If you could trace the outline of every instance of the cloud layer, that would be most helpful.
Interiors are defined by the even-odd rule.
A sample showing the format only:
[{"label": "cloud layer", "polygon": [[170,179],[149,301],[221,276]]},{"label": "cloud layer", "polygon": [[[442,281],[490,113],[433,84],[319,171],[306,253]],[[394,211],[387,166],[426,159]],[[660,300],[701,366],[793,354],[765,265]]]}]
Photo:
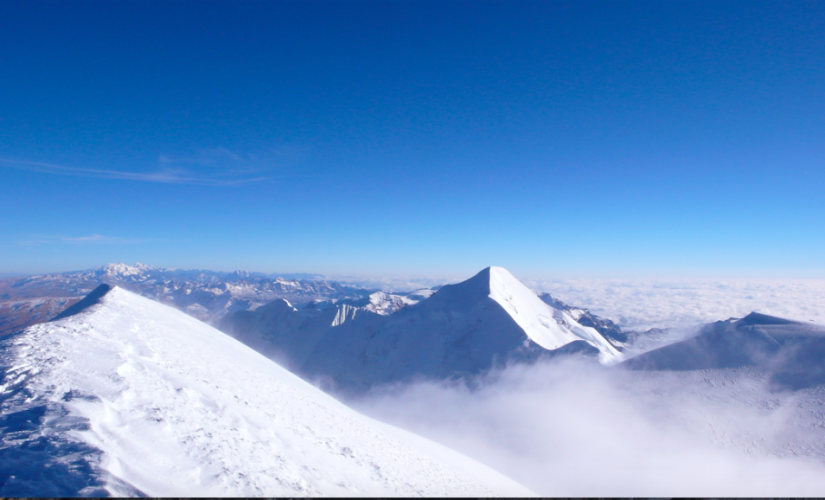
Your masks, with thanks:
[{"label": "cloud layer", "polygon": [[819,407],[803,409],[798,396],[771,394],[764,390],[760,382],[746,373],[710,374],[643,374],[603,369],[586,362],[569,360],[530,366],[513,366],[485,377],[473,391],[462,384],[422,382],[404,386],[385,387],[351,403],[365,413],[441,442],[497,469],[544,496],[713,496],[818,495],[825,490],[825,468],[822,464],[823,432],[816,424]]},{"label": "cloud layer", "polygon": [[528,286],[548,293],[568,304],[589,308],[594,314],[615,320],[623,329],[644,330],[651,328],[685,327],[735,317],[742,317],[753,311],[803,321],[810,320],[825,325],[825,279],[796,280],[755,280],[713,281],[709,280],[681,281],[572,279],[548,281],[524,280]]}]

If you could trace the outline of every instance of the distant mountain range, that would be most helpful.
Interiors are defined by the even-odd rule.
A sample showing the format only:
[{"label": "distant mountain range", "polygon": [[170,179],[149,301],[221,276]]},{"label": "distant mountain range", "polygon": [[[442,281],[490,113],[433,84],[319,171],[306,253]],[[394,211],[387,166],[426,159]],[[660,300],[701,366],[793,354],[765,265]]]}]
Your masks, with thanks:
[{"label": "distant mountain range", "polygon": [[[78,301],[102,283],[119,286],[162,303],[171,305],[202,321],[215,322],[232,312],[254,310],[277,299],[285,299],[298,308],[308,306],[318,309],[347,305],[382,315],[388,315],[431,296],[439,287],[421,289],[410,292],[381,291],[339,282],[306,278],[313,275],[304,273],[278,276],[245,271],[224,272],[162,268],[142,264],[128,265],[120,263],[111,263],[86,270],[63,273],[0,279],[0,337],[29,325],[47,321]],[[584,326],[591,326],[607,333],[608,337],[620,343],[627,341],[627,336],[611,322],[591,314],[585,309],[571,308],[545,294],[540,298],[558,309],[565,309]]]},{"label": "distant mountain range", "polygon": [[101,283],[116,285],[152,299],[175,307],[203,321],[214,321],[231,312],[252,309],[278,298],[284,298],[296,304],[302,304],[316,300],[339,299],[367,299],[374,290],[322,280],[302,279],[289,279],[244,271],[222,272],[158,268],[145,265],[106,264],[88,270],[37,276],[0,279],[0,335],[52,318],[63,309],[78,301]]}]

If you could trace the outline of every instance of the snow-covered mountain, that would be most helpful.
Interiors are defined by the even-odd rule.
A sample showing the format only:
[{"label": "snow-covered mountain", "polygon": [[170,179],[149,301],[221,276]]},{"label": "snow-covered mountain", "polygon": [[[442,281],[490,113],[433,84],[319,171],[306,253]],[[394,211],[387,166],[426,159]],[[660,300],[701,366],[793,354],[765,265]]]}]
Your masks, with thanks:
[{"label": "snow-covered mountain", "polygon": [[766,370],[774,384],[779,387],[797,389],[825,383],[825,368],[821,365],[825,356],[825,327],[811,323],[793,321],[753,312],[744,318],[716,322],[705,326],[697,336],[645,353],[627,360],[621,366],[638,370],[703,370],[756,367]]},{"label": "snow-covered mountain", "polygon": [[[214,321],[231,312],[252,309],[276,299],[282,298],[299,305],[322,300],[370,300],[369,295],[377,291],[321,280],[293,280],[242,271],[229,273],[200,270],[187,270],[160,268],[145,265],[105,264],[88,270],[23,278],[8,278],[0,281],[0,335],[28,325],[48,320],[62,308],[79,300],[101,283],[116,285],[177,308],[203,321]],[[403,306],[404,300],[393,297],[376,301],[375,309],[385,311]]]},{"label": "snow-covered mountain", "polygon": [[0,495],[13,496],[149,495],[154,496],[524,496],[531,492],[492,470],[432,442],[362,416],[241,343],[179,311],[116,287],[105,287],[59,320],[33,326],[3,341],[0,351],[3,381],[0,403]]},{"label": "snow-covered mountain", "polygon": [[307,377],[329,380],[339,389],[360,390],[377,383],[391,382],[421,376],[439,378],[477,374],[509,360],[531,361],[542,357],[575,352],[593,354],[605,365],[621,361],[622,353],[595,328],[578,323],[576,317],[584,314],[559,305],[550,305],[502,268],[490,267],[462,283],[444,286],[432,294],[391,314],[385,315],[370,309],[374,296],[366,307],[358,307],[352,303],[316,304],[299,309],[284,301],[278,301],[253,311],[243,311],[225,317],[218,325],[222,330]]},{"label": "snow-covered mountain", "polygon": [[622,331],[613,321],[603,318],[591,313],[588,309],[569,306],[547,293],[539,293],[539,298],[547,304],[558,310],[562,311],[572,318],[582,326],[595,328],[611,345],[622,352],[627,346],[629,342],[629,338],[627,333]]}]

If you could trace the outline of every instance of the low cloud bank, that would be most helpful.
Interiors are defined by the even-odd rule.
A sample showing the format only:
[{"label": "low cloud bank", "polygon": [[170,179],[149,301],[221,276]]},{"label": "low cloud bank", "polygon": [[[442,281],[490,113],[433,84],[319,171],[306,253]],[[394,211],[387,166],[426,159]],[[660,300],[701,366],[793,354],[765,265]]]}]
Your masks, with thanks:
[{"label": "low cloud bank", "polygon": [[641,330],[686,326],[744,316],[753,311],[795,320],[825,324],[825,279],[781,279],[697,280],[670,281],[656,280],[580,279],[554,280],[527,280],[522,281],[529,287],[547,292],[569,305],[589,308],[594,314],[611,319],[624,329]]},{"label": "low cloud bank", "polygon": [[748,372],[690,372],[653,374],[601,368],[585,360],[567,359],[527,366],[517,364],[474,381],[472,389],[463,383],[421,382],[377,388],[366,396],[347,402],[366,414],[440,442],[502,472],[544,496],[820,496],[825,489],[825,470],[820,453],[825,447],[821,425],[816,418],[823,408],[814,391],[799,395],[769,393],[755,374]]}]

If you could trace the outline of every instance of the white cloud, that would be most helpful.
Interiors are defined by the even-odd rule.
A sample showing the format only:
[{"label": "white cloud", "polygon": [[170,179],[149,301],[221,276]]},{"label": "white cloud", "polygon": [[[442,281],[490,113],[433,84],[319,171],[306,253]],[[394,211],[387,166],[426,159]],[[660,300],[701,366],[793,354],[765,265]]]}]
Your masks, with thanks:
[{"label": "white cloud", "polygon": [[822,463],[825,437],[817,416],[823,402],[807,408],[794,396],[768,393],[746,374],[645,373],[608,370],[574,359],[528,366],[513,366],[484,378],[474,390],[460,384],[425,382],[380,389],[351,403],[364,413],[441,442],[505,473],[543,496],[795,496],[820,495],[825,489],[825,467]]},{"label": "white cloud", "polygon": [[133,238],[111,237],[104,236],[97,234],[92,234],[94,235],[81,237],[63,238],[63,241],[68,243],[87,244],[137,244],[146,242],[150,240]]},{"label": "white cloud", "polygon": [[339,275],[327,275],[325,279],[369,288],[373,288],[391,292],[405,292],[452,283],[457,283],[467,278],[438,276],[411,276],[407,275],[367,276]]},{"label": "white cloud", "polygon": [[106,236],[95,233],[89,236],[83,236],[73,237],[49,235],[32,235],[16,242],[18,245],[27,246],[55,245],[64,244],[89,245],[119,245],[140,244],[148,242],[153,240],[137,238],[117,237]]},{"label": "white cloud", "polygon": [[192,155],[183,156],[161,155],[159,158],[159,163],[164,164],[185,164],[208,165],[223,163],[242,163],[246,161],[242,156],[232,151],[225,148],[210,148],[203,149]]},{"label": "white cloud", "polygon": [[4,159],[0,159],[0,167],[9,168],[39,172],[47,174],[147,182],[173,184],[184,184],[208,186],[233,186],[262,181],[267,178],[250,171],[234,169],[230,170],[213,172],[194,172],[184,169],[164,168],[160,170],[151,172],[130,172],[126,171],[62,166],[50,163]]},{"label": "white cloud", "polygon": [[654,280],[568,279],[550,281],[528,280],[523,281],[530,287],[547,292],[569,305],[587,307],[595,314],[611,319],[625,329],[640,330],[656,327],[683,327],[735,317],[742,317],[753,311],[798,320],[825,324],[825,279],[769,279],[660,281]]}]

